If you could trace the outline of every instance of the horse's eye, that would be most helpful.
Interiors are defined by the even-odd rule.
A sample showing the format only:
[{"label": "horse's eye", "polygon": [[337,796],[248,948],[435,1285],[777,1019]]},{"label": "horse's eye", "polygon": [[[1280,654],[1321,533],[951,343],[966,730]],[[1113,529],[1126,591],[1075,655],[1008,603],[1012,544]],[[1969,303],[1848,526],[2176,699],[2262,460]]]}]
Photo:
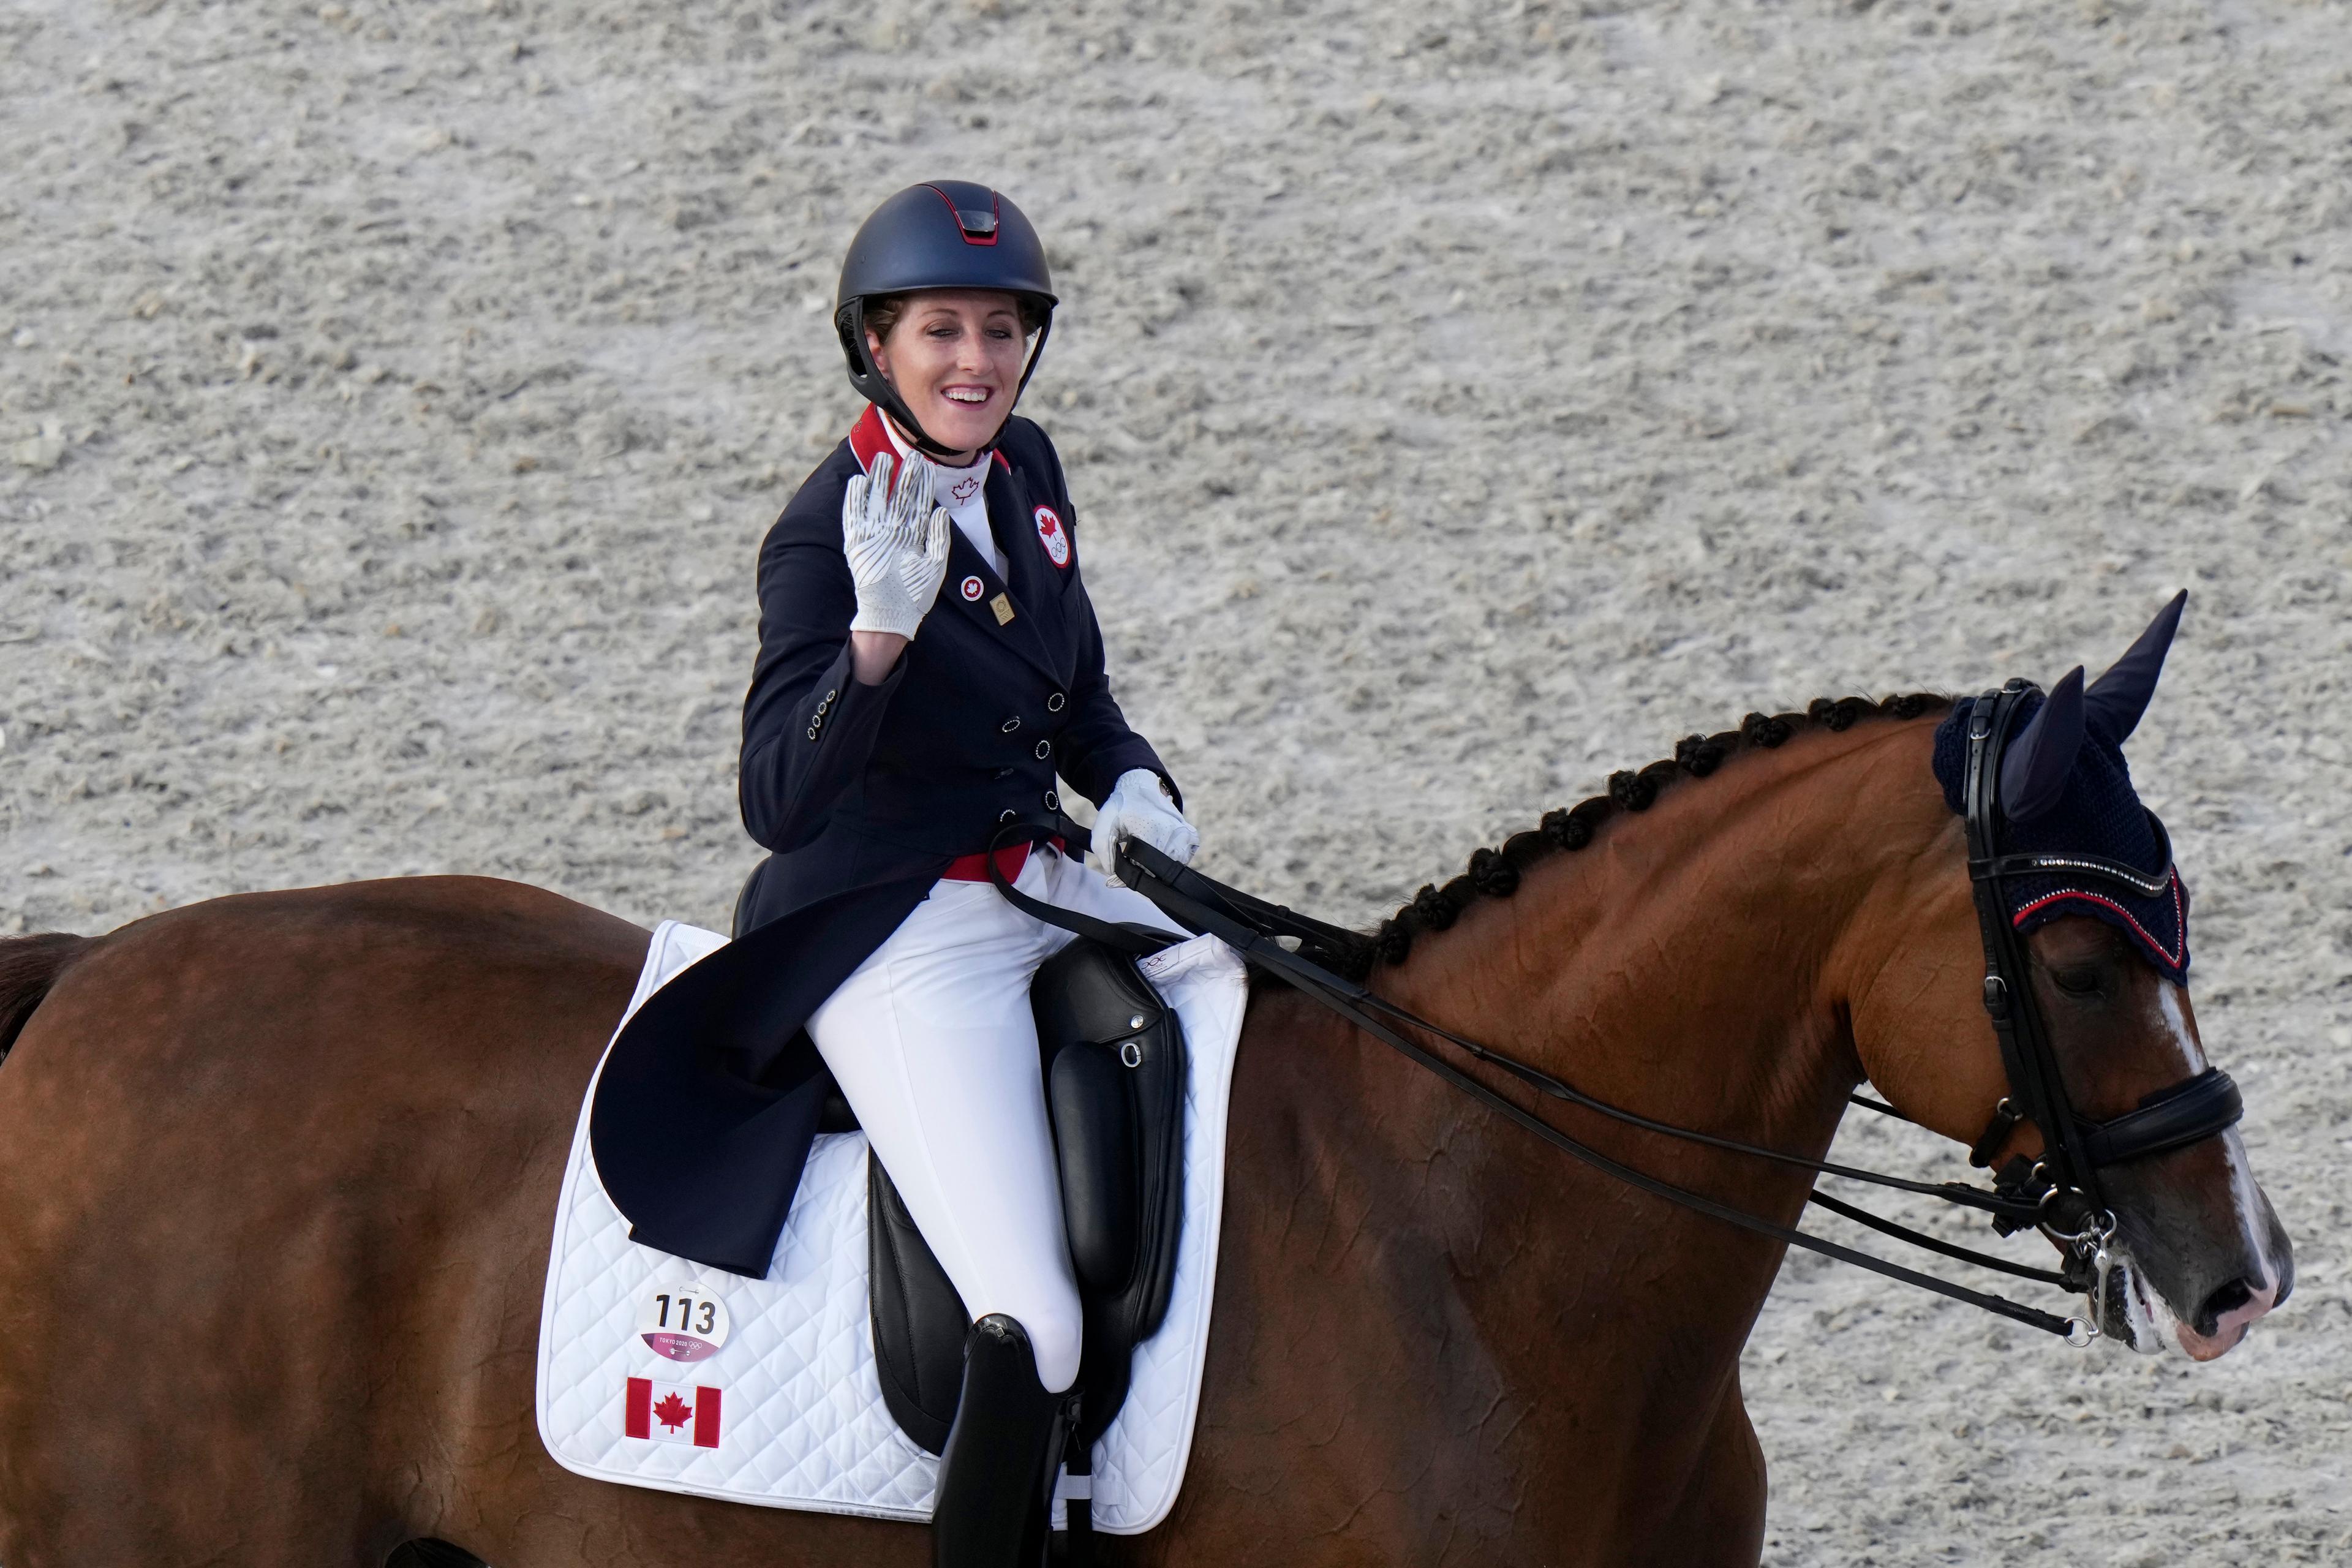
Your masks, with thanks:
[{"label": "horse's eye", "polygon": [[2073,995],[2095,995],[2102,989],[2103,972],[2100,966],[2094,964],[2076,964],[2053,968],[2051,972],[2053,981],[2061,991]]}]

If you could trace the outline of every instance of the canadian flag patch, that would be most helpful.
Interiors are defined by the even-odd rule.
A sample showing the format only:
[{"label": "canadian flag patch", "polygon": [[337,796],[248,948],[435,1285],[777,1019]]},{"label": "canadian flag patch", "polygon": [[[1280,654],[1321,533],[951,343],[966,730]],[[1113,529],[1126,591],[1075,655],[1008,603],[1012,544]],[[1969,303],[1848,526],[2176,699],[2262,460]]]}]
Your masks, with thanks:
[{"label": "canadian flag patch", "polygon": [[718,1387],[681,1385],[632,1376],[626,1380],[624,1428],[627,1437],[687,1444],[704,1448],[717,1448],[720,1443],[722,1393]]},{"label": "canadian flag patch", "polygon": [[1071,550],[1070,539],[1064,522],[1051,507],[1041,505],[1034,509],[1034,520],[1038,534],[1049,556],[1057,567],[1066,567],[1070,561]]}]

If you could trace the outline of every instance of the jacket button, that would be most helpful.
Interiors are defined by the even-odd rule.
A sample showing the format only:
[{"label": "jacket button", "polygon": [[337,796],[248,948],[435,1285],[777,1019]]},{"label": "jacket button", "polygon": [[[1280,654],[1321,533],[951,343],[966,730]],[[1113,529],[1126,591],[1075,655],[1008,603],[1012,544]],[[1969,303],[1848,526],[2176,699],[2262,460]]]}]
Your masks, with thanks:
[{"label": "jacket button", "polygon": [[1046,707],[1049,712],[1058,712],[1063,710],[1066,700],[1065,694],[1058,690],[1050,694],[1046,701]]},{"label": "jacket button", "polygon": [[824,703],[829,704],[838,698],[838,689],[828,690],[824,700]]},{"label": "jacket button", "polygon": [[1051,789],[1044,794],[1044,806],[1049,811],[1057,811],[1059,807],[1058,794]]},{"label": "jacket button", "polygon": [[1050,756],[1052,748],[1050,741],[1041,739],[1034,747],[1034,753],[1036,758],[1042,760]]},{"label": "jacket button", "polygon": [[1013,809],[1008,808],[1001,813],[997,820],[999,824],[1008,823],[1013,821],[1019,814]]},{"label": "jacket button", "polygon": [[1021,720],[1017,715],[1004,720],[1001,726],[1001,732],[1008,734],[1014,732],[1021,727]]},{"label": "jacket button", "polygon": [[813,723],[806,731],[806,739],[811,742],[816,741],[818,737],[818,727]]}]

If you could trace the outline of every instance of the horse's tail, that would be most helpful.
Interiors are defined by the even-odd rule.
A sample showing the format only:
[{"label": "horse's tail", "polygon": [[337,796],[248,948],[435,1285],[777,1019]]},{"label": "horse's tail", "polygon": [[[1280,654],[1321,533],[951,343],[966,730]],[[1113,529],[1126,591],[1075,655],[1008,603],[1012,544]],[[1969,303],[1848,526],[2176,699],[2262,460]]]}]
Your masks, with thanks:
[{"label": "horse's tail", "polygon": [[47,932],[0,940],[0,1059],[4,1059],[30,1017],[61,975],[92,945],[93,939],[61,932]]}]

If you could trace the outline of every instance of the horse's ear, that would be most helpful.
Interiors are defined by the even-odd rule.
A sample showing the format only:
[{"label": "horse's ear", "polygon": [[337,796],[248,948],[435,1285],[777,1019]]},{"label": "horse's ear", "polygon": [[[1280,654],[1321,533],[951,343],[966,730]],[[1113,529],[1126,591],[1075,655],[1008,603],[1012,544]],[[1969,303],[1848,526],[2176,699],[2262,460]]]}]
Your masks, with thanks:
[{"label": "horse's ear", "polygon": [[2057,805],[2079,752],[2084,732],[2084,669],[2078,666],[2055,684],[2036,716],[2005,751],[2000,777],[2001,815],[2019,824],[2041,816]]},{"label": "horse's ear", "polygon": [[2136,727],[2150,701],[2171,641],[2176,633],[2188,595],[2183,589],[2161,609],[2133,647],[2085,691],[2085,718],[2090,731],[2106,743],[2119,747]]}]

